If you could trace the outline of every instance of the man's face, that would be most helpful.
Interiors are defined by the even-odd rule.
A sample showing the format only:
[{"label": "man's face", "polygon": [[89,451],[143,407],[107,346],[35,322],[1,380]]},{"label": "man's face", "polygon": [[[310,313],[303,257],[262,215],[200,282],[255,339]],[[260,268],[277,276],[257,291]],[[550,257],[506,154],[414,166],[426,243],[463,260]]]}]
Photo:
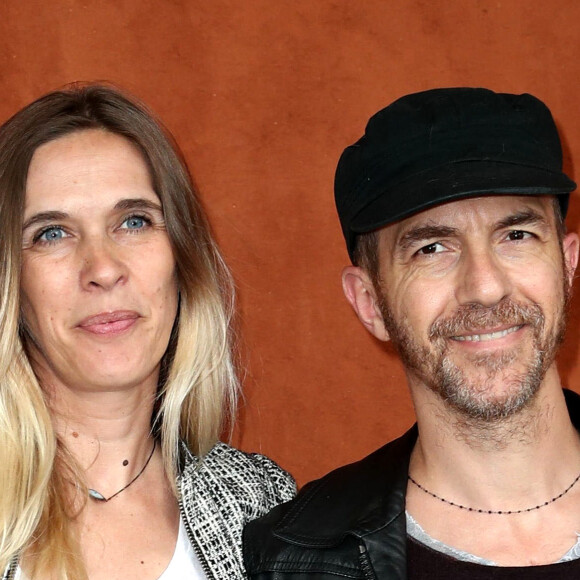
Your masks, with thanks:
[{"label": "man's face", "polygon": [[568,233],[560,244],[551,197],[493,196],[451,202],[420,213],[383,229],[379,238],[380,273],[381,279],[376,298],[386,331],[400,354],[412,386],[421,384],[436,393],[452,407],[471,418],[492,420],[511,415],[526,406],[538,390],[563,337],[567,299],[578,252],[578,237]]}]

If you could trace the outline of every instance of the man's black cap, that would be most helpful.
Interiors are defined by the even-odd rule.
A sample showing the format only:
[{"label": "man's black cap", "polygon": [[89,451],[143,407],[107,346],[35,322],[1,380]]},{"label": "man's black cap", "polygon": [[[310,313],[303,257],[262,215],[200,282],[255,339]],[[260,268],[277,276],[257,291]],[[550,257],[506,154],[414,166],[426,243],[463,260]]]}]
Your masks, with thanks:
[{"label": "man's black cap", "polygon": [[362,138],[345,149],[339,161],[335,178],[335,200],[349,254],[352,260],[357,234],[371,231],[443,202],[481,195],[558,195],[564,217],[567,210],[569,194],[577,185],[562,172],[562,150],[557,130],[549,109],[538,99],[528,94],[517,95],[497,93],[483,88],[436,89],[404,96],[371,117]]}]

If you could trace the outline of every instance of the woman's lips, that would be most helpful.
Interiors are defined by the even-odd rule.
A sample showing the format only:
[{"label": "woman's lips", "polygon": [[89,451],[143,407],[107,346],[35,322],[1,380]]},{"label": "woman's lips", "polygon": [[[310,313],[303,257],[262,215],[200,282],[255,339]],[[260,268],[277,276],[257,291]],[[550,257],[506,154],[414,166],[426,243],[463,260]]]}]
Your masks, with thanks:
[{"label": "woman's lips", "polygon": [[132,311],[116,311],[114,312],[101,313],[86,318],[79,323],[78,327],[90,333],[101,335],[108,335],[121,333],[131,327],[139,317],[139,313]]}]

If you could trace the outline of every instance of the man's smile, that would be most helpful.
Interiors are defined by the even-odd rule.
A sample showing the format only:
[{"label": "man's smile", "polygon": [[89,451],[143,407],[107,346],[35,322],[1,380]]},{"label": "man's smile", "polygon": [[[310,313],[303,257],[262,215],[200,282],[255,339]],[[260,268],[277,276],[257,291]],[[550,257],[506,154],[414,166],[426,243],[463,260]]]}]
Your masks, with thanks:
[{"label": "man's smile", "polygon": [[452,336],[451,339],[456,341],[460,341],[481,342],[490,341],[502,338],[512,333],[517,331],[523,327],[523,325],[518,325],[509,328],[488,333],[471,334],[467,335]]}]

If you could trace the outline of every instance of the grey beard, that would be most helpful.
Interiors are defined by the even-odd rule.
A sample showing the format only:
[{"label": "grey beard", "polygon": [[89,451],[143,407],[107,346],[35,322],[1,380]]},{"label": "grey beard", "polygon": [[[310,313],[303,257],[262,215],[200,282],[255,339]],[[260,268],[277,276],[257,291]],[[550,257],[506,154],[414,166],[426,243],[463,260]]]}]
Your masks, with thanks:
[{"label": "grey beard", "polygon": [[[520,304],[510,299],[505,299],[490,308],[475,304],[463,306],[451,317],[434,322],[429,331],[430,348],[416,343],[406,320],[395,321],[384,294],[380,292],[381,300],[380,307],[384,322],[393,344],[407,370],[417,375],[428,388],[439,396],[448,407],[469,423],[491,424],[513,416],[531,404],[540,387],[546,372],[552,363],[564,335],[569,291],[564,282],[564,292],[561,309],[554,329],[545,337],[545,318],[539,304]],[[512,349],[499,353],[474,355],[468,360],[468,364],[486,373],[486,377],[476,382],[468,379],[465,372],[451,361],[448,351],[450,337],[481,328],[489,328],[503,324],[511,326],[526,325],[533,331],[532,355],[524,368],[518,371],[508,369],[520,353]],[[505,388],[503,396],[489,396],[489,388],[501,372]]]},{"label": "grey beard", "polygon": [[541,352],[538,348],[534,348],[532,359],[523,371],[517,372],[505,373],[502,379],[504,383],[506,395],[501,399],[489,399],[484,395],[490,389],[495,378],[516,356],[512,351],[500,361],[490,361],[490,364],[481,364],[487,371],[487,377],[478,386],[470,384],[461,369],[451,363],[450,359],[444,357],[436,373],[439,394],[447,404],[467,418],[481,422],[492,422],[510,417],[528,406],[534,398],[539,389],[547,369]]}]

